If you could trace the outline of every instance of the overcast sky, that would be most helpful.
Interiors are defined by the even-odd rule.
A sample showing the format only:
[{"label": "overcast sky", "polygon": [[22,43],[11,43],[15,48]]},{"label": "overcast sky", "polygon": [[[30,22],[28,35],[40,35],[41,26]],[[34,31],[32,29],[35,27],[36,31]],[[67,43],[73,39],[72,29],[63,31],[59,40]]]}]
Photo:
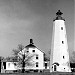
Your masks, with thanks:
[{"label": "overcast sky", "polygon": [[53,26],[53,18],[57,17],[56,16],[56,12],[60,9],[63,13],[63,17],[64,17],[66,21],[65,20],[66,25],[67,33],[69,48],[70,54],[74,49],[74,24],[75,26],[74,21],[74,0],[0,0],[0,56],[10,56],[12,53],[12,49],[18,48],[17,47],[18,44],[23,44],[25,46],[29,44],[29,39],[32,38],[34,42],[34,43],[38,48],[47,53],[48,53],[49,49],[50,51],[51,45],[52,34]]}]

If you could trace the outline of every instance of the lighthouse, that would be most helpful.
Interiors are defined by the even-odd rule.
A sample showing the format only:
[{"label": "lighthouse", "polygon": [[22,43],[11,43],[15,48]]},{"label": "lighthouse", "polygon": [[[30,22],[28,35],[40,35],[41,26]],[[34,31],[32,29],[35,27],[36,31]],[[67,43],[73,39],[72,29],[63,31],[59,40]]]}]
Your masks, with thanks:
[{"label": "lighthouse", "polygon": [[53,27],[52,40],[51,48],[50,61],[50,72],[70,72],[71,71],[70,68],[69,55],[68,45],[67,40],[66,29],[65,24],[65,20],[62,16],[63,13],[59,10],[58,11],[56,14],[56,17],[53,21]]}]

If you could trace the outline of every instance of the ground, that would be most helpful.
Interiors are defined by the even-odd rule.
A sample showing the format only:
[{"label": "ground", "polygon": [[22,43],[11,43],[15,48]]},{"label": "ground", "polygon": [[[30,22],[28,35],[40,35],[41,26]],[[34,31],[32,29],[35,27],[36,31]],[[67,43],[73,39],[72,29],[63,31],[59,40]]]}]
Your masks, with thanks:
[{"label": "ground", "polygon": [[9,73],[4,74],[0,74],[1,75],[75,75],[75,73],[63,73],[59,72],[58,74],[58,72],[52,73],[47,72],[43,73],[17,73],[13,74],[15,73],[7,74]]}]

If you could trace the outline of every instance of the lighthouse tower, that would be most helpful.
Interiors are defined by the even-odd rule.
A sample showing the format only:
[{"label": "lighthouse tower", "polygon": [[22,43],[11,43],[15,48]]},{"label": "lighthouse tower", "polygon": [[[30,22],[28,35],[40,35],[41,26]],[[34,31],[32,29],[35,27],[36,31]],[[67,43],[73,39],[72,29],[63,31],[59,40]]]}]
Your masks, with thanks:
[{"label": "lighthouse tower", "polygon": [[63,14],[59,9],[58,12],[56,14],[56,19],[53,20],[53,29],[52,42],[51,49],[50,62],[50,72],[70,72],[71,71],[70,68],[69,58],[69,54],[67,40],[66,30],[65,23],[65,19],[63,19],[61,15]]}]

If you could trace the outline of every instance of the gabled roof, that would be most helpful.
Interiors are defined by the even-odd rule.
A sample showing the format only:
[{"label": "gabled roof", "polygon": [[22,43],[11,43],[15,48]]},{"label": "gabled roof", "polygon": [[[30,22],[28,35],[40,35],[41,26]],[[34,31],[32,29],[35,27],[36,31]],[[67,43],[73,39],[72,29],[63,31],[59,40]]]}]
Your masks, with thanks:
[{"label": "gabled roof", "polygon": [[1,61],[3,62],[18,62],[18,60],[17,60],[13,57],[8,57],[10,58],[6,58]]},{"label": "gabled roof", "polygon": [[36,48],[36,46],[32,44],[28,44],[30,45],[25,46],[25,48],[31,48],[29,47]]},{"label": "gabled roof", "polygon": [[32,44],[35,44],[33,43],[33,39],[30,39],[30,44],[24,47],[27,48],[31,48],[29,47],[36,48],[36,46]]},{"label": "gabled roof", "polygon": [[45,53],[39,49],[34,45],[33,40],[34,39],[30,39],[30,44],[24,47],[28,49],[31,48],[36,48],[42,52]]}]

